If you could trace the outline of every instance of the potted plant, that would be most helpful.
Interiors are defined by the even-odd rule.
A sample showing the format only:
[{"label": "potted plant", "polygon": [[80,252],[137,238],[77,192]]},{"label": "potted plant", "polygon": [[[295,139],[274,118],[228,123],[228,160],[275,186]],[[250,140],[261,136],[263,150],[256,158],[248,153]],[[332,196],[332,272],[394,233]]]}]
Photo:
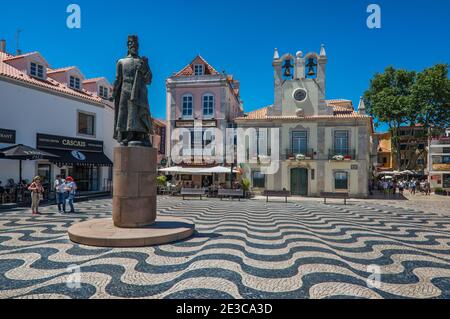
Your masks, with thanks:
[{"label": "potted plant", "polygon": [[296,160],[298,161],[302,161],[306,159],[306,156],[303,154],[297,154],[296,156]]},{"label": "potted plant", "polygon": [[159,189],[163,187],[166,187],[167,183],[167,177],[163,175],[159,175],[161,176],[158,176],[156,180],[156,185],[157,183],[158,189]]},{"label": "potted plant", "polygon": [[246,199],[249,194],[251,183],[251,181],[247,178],[243,178],[241,183],[242,187],[242,188],[244,191],[244,196]]},{"label": "potted plant", "polygon": [[333,158],[333,160],[338,161],[343,161],[344,160],[344,156],[340,155],[335,155]]}]

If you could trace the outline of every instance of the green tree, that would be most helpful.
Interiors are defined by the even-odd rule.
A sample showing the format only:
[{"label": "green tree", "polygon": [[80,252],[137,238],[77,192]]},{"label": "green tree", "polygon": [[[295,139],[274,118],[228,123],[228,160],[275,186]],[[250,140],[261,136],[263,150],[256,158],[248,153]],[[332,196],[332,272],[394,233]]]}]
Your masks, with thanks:
[{"label": "green tree", "polygon": [[430,132],[432,128],[441,129],[448,127],[450,124],[450,80],[448,77],[448,64],[437,64],[419,73],[415,82],[412,88],[412,102],[418,114],[417,122]]},{"label": "green tree", "polygon": [[384,123],[388,125],[392,135],[392,142],[397,158],[397,163],[401,163],[400,158],[400,151],[399,128],[407,124],[411,124],[417,122],[417,111],[413,106],[412,89],[416,79],[417,73],[413,71],[409,71],[401,69],[398,70],[391,66],[385,69],[384,73],[377,73],[370,82],[370,86],[364,95],[367,112],[378,120],[377,124]]}]

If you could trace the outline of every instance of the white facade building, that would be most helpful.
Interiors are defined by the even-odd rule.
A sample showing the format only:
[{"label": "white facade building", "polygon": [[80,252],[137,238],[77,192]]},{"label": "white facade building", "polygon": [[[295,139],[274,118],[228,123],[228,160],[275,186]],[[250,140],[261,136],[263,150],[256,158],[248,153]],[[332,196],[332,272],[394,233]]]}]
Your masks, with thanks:
[{"label": "white facade building", "polygon": [[[47,182],[53,181],[56,175],[73,176],[77,182],[80,191],[102,191],[107,189],[111,183],[112,175],[111,170],[114,145],[113,134],[114,112],[113,105],[107,100],[112,88],[106,78],[85,79],[81,71],[74,67],[59,69],[51,69],[43,57],[37,52],[14,56],[0,51],[0,132],[11,132],[10,136],[0,134],[0,149],[18,144],[22,144],[44,150],[60,157],[54,160],[24,161],[22,165],[22,177],[29,182],[36,174],[44,177]],[[10,178],[17,183],[19,179],[19,161],[0,159],[0,180],[5,185]]]},{"label": "white facade building", "polygon": [[446,129],[445,135],[438,138],[434,138],[430,140],[429,151],[429,161],[428,159],[429,167],[428,166],[429,173],[429,177],[431,188],[435,190],[438,189],[442,189],[448,192],[450,191],[450,129]]}]

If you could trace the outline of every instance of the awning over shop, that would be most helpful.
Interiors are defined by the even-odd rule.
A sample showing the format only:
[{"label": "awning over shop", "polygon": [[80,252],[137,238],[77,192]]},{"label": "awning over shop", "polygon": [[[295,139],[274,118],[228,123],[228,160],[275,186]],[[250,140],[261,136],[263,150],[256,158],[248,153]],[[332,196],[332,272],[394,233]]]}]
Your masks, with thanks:
[{"label": "awning over shop", "polygon": [[113,166],[112,161],[102,152],[85,152],[66,150],[57,150],[53,149],[48,151],[60,157],[59,158],[51,159],[49,161],[59,166],[105,166],[109,167]]}]

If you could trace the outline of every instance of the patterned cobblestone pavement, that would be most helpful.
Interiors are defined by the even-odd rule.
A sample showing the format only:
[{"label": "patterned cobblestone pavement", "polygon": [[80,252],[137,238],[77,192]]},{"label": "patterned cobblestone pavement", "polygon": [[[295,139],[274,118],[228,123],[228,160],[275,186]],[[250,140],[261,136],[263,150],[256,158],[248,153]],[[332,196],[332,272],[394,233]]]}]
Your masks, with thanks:
[{"label": "patterned cobblestone pavement", "polygon": [[[69,242],[67,230],[72,224],[90,219],[111,216],[111,200],[100,200],[78,204],[80,213],[76,215],[63,215],[56,213],[54,207],[42,208],[44,215],[35,217],[22,210],[0,213],[0,298],[256,298],[450,298],[450,217],[442,214],[389,206],[375,202],[356,201],[347,206],[336,204],[325,205],[318,201],[267,204],[263,201],[234,201],[198,200],[186,201],[170,198],[158,198],[160,215],[182,217],[195,221],[198,233],[187,241],[156,247],[133,249],[110,249],[86,247]],[[76,278],[80,278],[81,287],[66,285]],[[79,267],[79,274],[68,271],[73,266]],[[380,281],[366,281],[377,278],[377,269],[380,273]]]}]

